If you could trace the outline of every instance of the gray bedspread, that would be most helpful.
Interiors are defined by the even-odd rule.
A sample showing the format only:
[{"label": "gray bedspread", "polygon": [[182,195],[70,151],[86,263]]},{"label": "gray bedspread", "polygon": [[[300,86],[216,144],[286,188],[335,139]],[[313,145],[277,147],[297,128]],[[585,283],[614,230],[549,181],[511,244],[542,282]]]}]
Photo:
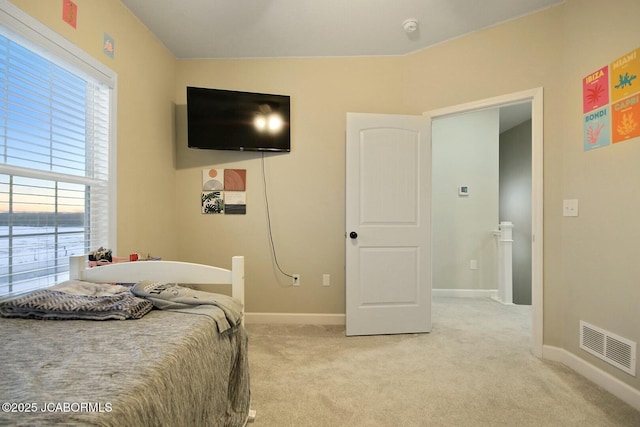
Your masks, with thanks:
[{"label": "gray bedspread", "polygon": [[[153,307],[152,302],[135,296],[126,289],[122,292],[96,296],[67,293],[61,288],[52,287],[47,289],[38,290],[6,300],[0,302],[0,316],[5,317],[33,319],[64,320],[76,319],[91,320],[116,320],[139,319],[148,313]],[[105,287],[115,288],[116,286],[101,284]]]},{"label": "gray bedspread", "polygon": [[220,308],[219,316],[215,319],[218,327],[218,331],[222,333],[242,322],[243,306],[238,300],[226,295],[195,290],[173,283],[169,283],[149,281],[144,280],[135,284],[131,290],[132,294],[149,301],[156,307],[160,309],[173,310],[188,310],[195,311],[204,310],[209,311],[207,307],[212,305]]},{"label": "gray bedspread", "polygon": [[215,306],[199,309],[212,311],[201,315],[155,309],[139,320],[97,322],[78,320],[60,321],[0,318],[1,349],[0,354],[0,425],[195,426],[243,426],[249,413],[250,397],[246,331],[241,324],[221,334],[217,332]]}]

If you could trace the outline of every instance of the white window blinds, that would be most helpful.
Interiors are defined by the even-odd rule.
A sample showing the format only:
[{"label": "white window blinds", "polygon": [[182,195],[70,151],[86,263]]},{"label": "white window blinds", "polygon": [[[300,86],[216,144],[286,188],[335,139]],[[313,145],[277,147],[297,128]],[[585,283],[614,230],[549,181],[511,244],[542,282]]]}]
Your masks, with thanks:
[{"label": "white window blinds", "polygon": [[49,54],[43,55],[24,40],[4,29],[0,34],[0,296],[35,289],[68,279],[68,256],[75,254],[86,254],[89,250],[109,245],[109,164],[111,89],[108,85]]}]

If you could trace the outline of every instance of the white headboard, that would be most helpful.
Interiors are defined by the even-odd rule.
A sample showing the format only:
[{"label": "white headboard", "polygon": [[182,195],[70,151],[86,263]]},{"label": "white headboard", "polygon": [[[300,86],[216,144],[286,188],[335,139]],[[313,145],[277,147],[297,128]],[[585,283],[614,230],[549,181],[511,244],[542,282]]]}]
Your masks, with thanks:
[{"label": "white headboard", "polygon": [[133,283],[143,280],[159,281],[173,283],[196,284],[200,285],[207,284],[231,284],[231,295],[244,304],[244,256],[232,256],[232,266],[231,270],[200,264],[172,261],[140,261],[116,263],[87,269],[87,259],[85,255],[70,257],[70,279],[101,283]]}]

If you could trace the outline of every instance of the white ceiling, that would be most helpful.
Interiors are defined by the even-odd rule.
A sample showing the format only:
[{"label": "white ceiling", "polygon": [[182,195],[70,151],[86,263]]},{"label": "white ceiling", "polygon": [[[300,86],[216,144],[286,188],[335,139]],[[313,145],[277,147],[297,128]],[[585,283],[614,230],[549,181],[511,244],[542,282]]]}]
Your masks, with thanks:
[{"label": "white ceiling", "polygon": [[[353,56],[403,55],[564,2],[563,0],[292,0],[120,0],[179,59],[234,58],[332,57]],[[530,103],[500,108],[500,132],[504,131],[532,117]],[[418,30],[409,34],[404,32],[402,22],[411,18],[418,20]]]},{"label": "white ceiling", "polygon": [[[377,55],[402,55],[564,2],[563,0],[251,0],[121,0],[178,59],[229,58],[364,56]],[[410,35],[404,32],[402,22],[410,18],[418,19],[419,29]]]}]

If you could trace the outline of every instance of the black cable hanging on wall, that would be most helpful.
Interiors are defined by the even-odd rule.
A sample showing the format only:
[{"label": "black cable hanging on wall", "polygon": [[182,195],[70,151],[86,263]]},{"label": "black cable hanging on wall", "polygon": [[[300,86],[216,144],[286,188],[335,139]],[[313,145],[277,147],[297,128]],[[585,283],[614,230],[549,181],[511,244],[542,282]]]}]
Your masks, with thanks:
[{"label": "black cable hanging on wall", "polygon": [[268,199],[267,184],[265,170],[265,153],[263,152],[261,153],[262,173],[263,183],[265,203],[266,207],[267,223],[268,227],[268,235],[271,247],[273,260],[277,268],[281,274],[290,278],[294,278],[294,276],[284,271],[280,266],[277,257],[276,249],[273,237]]}]

